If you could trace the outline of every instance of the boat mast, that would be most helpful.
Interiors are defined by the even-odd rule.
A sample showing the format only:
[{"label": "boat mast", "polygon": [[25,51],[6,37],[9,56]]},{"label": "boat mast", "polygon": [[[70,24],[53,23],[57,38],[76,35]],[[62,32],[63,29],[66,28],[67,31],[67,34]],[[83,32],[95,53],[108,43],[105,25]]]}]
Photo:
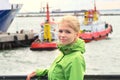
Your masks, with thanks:
[{"label": "boat mast", "polygon": [[48,21],[49,22],[50,22],[50,18],[49,9],[48,2],[46,5],[47,10],[46,13],[46,17]]},{"label": "boat mast", "polygon": [[96,11],[96,1],[94,0],[94,11]]},{"label": "boat mast", "polygon": [[94,1],[94,8],[93,12],[94,10],[93,15],[93,21],[98,21],[99,15],[99,13],[96,8],[96,4],[95,0]]}]

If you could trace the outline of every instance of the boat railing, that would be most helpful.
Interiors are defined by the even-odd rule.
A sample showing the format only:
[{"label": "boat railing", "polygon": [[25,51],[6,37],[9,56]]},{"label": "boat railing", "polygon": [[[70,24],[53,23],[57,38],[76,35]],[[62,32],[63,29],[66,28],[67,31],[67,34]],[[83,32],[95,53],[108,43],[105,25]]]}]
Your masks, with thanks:
[{"label": "boat railing", "polygon": [[11,4],[11,9],[20,9],[21,8],[23,4]]},{"label": "boat railing", "polygon": [[[120,75],[85,75],[85,79],[83,80],[120,80]],[[0,75],[0,80],[25,80],[26,79],[26,75]],[[41,80],[48,80],[47,77],[42,76],[40,79]],[[31,79],[32,80],[38,80],[38,78],[36,76]]]}]

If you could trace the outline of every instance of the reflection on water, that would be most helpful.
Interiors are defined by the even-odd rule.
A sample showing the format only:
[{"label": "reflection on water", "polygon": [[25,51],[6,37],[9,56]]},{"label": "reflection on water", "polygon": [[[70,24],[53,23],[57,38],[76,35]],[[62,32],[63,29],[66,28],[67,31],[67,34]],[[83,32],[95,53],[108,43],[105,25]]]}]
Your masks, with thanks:
[{"label": "reflection on water", "polygon": [[[112,24],[113,28],[113,33],[111,34],[109,39],[102,40],[100,41],[93,41],[89,43],[86,43],[86,53],[84,54],[86,61],[86,62],[87,67],[86,74],[120,74],[120,46],[119,48],[120,42],[119,43],[120,37],[120,26],[119,22],[120,20],[120,16],[103,16],[102,19],[106,21],[111,24]],[[50,51],[31,51],[28,46],[27,48],[19,48],[11,50],[0,51],[0,75],[7,74],[27,74],[31,72],[37,68],[47,68],[58,54],[59,52],[58,50]],[[11,26],[8,31],[15,31],[21,29],[31,29],[38,30],[39,32],[40,26],[40,22],[45,19],[43,17],[42,19],[39,17],[35,17],[21,18],[17,17],[14,21],[14,22]],[[58,20],[60,18],[55,18],[55,20]]]}]

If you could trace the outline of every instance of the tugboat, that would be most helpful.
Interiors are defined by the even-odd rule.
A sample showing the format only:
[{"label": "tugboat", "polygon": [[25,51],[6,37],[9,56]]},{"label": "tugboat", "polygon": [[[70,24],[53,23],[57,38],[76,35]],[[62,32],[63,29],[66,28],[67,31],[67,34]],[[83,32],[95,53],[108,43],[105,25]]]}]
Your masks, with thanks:
[{"label": "tugboat", "polygon": [[43,23],[41,23],[41,29],[40,33],[36,36],[34,43],[33,41],[30,47],[31,50],[52,50],[57,49],[57,42],[56,44],[57,38],[57,34],[56,36],[57,32],[57,28],[58,24],[52,21],[50,21],[49,8],[48,3],[46,6],[47,10],[46,15],[47,20]]},{"label": "tugboat", "polygon": [[96,10],[96,5],[94,0],[94,9],[92,10],[88,10],[84,12],[84,20],[82,25],[81,26],[81,32],[80,30],[79,38],[83,39],[86,43],[89,42],[93,41],[94,40],[99,40],[107,38],[110,33],[112,33],[113,29],[112,31],[112,26],[109,24],[105,22],[101,22],[99,19],[99,11]]}]

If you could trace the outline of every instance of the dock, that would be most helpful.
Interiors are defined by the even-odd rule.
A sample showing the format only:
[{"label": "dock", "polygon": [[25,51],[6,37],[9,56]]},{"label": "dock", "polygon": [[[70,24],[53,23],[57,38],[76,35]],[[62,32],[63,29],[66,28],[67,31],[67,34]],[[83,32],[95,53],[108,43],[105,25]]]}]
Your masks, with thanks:
[{"label": "dock", "polygon": [[22,47],[27,47],[31,44],[34,39],[34,34],[36,33],[30,32],[23,32],[19,33],[0,33],[0,50],[13,49],[13,48]]}]

